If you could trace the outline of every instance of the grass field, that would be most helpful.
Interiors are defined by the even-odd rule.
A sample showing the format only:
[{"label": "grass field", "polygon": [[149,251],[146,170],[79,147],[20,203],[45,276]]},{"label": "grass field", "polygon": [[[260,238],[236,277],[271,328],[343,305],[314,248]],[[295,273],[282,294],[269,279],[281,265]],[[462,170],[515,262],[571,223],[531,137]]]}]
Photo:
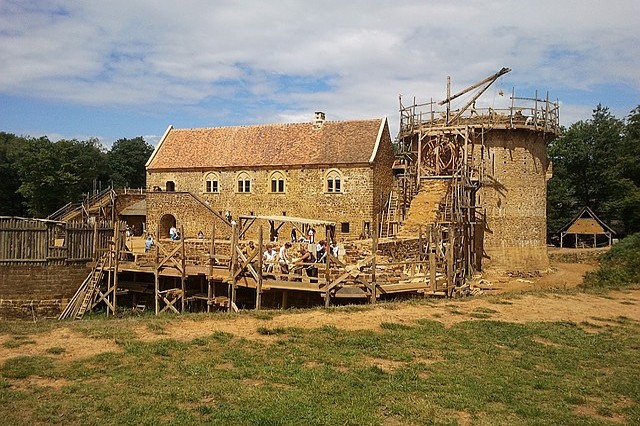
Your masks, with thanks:
[{"label": "grass field", "polygon": [[[475,309],[462,302],[410,302],[426,312],[424,317],[411,322],[383,321],[375,329],[353,330],[333,325],[303,328],[282,326],[273,319],[301,313],[243,313],[257,323],[254,338],[213,330],[194,338],[176,339],[166,331],[202,320],[230,322],[230,315],[147,316],[105,320],[96,316],[80,322],[0,322],[0,337],[4,350],[17,353],[34,345],[41,336],[77,335],[104,352],[86,356],[75,354],[67,340],[52,338],[38,354],[12,356],[0,361],[0,423],[7,425],[59,424],[64,425],[143,425],[172,424],[285,425],[640,425],[640,322],[623,316],[579,322],[564,321],[519,323],[493,319],[499,309],[515,302],[507,296]],[[366,306],[330,310],[329,314],[356,318]],[[399,308],[397,303],[374,308],[392,313]],[[454,324],[444,324],[442,315],[458,316]],[[440,313],[429,313],[432,307],[441,307]],[[152,337],[141,338],[140,329]]]}]

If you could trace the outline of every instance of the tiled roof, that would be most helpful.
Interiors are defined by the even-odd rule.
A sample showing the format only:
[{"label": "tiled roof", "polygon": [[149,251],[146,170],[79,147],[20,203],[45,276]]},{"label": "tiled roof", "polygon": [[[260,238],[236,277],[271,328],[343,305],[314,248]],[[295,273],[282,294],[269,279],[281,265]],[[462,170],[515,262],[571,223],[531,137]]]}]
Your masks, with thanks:
[{"label": "tiled roof", "polygon": [[387,120],[383,119],[325,122],[320,129],[313,129],[313,123],[280,124],[232,127],[181,129],[170,128],[151,158],[147,170],[159,169],[210,168],[274,166],[297,166],[319,164],[340,164],[367,163],[375,149],[380,127]]}]

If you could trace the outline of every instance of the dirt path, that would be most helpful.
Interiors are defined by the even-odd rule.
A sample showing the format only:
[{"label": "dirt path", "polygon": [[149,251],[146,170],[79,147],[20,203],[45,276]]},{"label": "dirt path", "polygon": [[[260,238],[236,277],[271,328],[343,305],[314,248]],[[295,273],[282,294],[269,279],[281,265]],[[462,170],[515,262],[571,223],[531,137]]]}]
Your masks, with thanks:
[{"label": "dirt path", "polygon": [[[258,332],[259,328],[292,327],[310,329],[329,325],[348,330],[379,330],[383,322],[395,322],[410,325],[421,319],[429,319],[441,322],[448,326],[463,321],[483,319],[477,316],[486,316],[493,320],[512,322],[553,321],[571,321],[579,324],[585,322],[601,324],[622,316],[640,322],[640,289],[598,295],[581,293],[569,294],[546,292],[521,292],[530,290],[573,287],[581,282],[582,274],[594,267],[587,264],[554,264],[554,274],[530,279],[495,277],[496,281],[491,283],[497,290],[488,291],[482,296],[460,300],[442,301],[426,305],[417,305],[409,303],[383,304],[373,308],[366,307],[361,310],[303,310],[296,312],[275,311],[270,319],[267,314],[263,320],[246,314],[233,317],[213,316],[209,318],[178,317],[165,326],[162,335],[150,330],[143,320],[135,329],[136,338],[148,341],[169,338],[184,340],[207,336],[219,331],[250,339],[270,339]],[[122,349],[114,341],[87,338],[67,327],[63,327],[45,335],[28,335],[29,343],[14,347],[8,342],[15,337],[0,334],[0,365],[6,359],[21,355],[47,355],[49,349],[58,347],[65,348],[61,358],[70,359],[82,358],[105,352],[117,352]],[[499,293],[507,291],[512,292],[509,296],[492,297],[486,293]]]},{"label": "dirt path", "polygon": [[[472,313],[494,311],[490,315],[490,319],[509,322],[554,321],[562,321],[602,323],[609,319],[624,317],[640,322],[640,289],[626,292],[617,292],[602,296],[586,294],[565,295],[547,294],[529,294],[501,300],[497,304],[494,298],[480,297],[457,302],[446,302],[427,306],[405,305],[394,305],[395,310],[382,306],[359,312],[349,312],[314,310],[280,315],[268,320],[262,320],[250,317],[244,317],[228,320],[201,320],[190,322],[184,321],[167,328],[163,336],[183,340],[187,340],[220,331],[251,339],[265,338],[256,331],[260,327],[272,328],[283,327],[292,327],[306,329],[316,328],[328,325],[347,330],[379,330],[383,322],[395,322],[410,325],[421,319],[430,319],[450,325],[463,321],[474,320]],[[137,329],[138,335],[143,340],[154,340],[160,337],[143,329]]]},{"label": "dirt path", "polygon": [[[571,321],[579,324],[583,322],[602,324],[622,316],[640,322],[640,289],[623,292],[613,292],[603,296],[580,293],[571,295],[547,293],[525,294],[507,298],[480,297],[418,306],[409,304],[382,305],[374,308],[356,312],[313,310],[290,313],[285,312],[270,319],[262,319],[241,315],[235,318],[217,318],[192,320],[179,318],[165,326],[163,334],[159,335],[142,325],[135,329],[136,337],[146,341],[170,338],[185,340],[208,336],[217,331],[251,339],[270,339],[257,331],[261,328],[293,327],[307,329],[316,328],[328,325],[347,330],[379,330],[383,322],[395,322],[410,325],[421,319],[429,319],[441,322],[448,326],[463,321],[483,319],[474,318],[473,314],[489,312],[489,319],[510,322],[553,321]],[[47,335],[33,335],[28,337],[33,342],[13,349],[3,344],[9,340],[10,336],[0,336],[0,362],[19,355],[47,355],[47,350],[53,347],[63,347],[65,351],[62,357],[66,359],[82,358],[105,352],[118,352],[122,349],[113,341],[87,338],[67,328],[61,328]]]},{"label": "dirt path", "polygon": [[550,272],[541,276],[533,277],[511,277],[503,275],[489,273],[485,273],[482,278],[480,285],[484,288],[489,288],[491,293],[507,293],[557,289],[567,289],[574,288],[581,284],[586,273],[594,270],[598,266],[594,263],[562,263],[556,262],[551,265]]}]

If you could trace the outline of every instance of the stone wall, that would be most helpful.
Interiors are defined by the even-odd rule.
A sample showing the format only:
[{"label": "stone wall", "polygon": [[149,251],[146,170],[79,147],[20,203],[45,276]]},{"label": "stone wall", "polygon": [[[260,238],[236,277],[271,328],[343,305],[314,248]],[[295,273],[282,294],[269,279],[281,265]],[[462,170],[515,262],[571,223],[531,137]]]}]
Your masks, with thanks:
[{"label": "stone wall", "polygon": [[[161,223],[164,215],[170,215],[175,219],[177,228],[183,227],[183,238],[196,238],[201,229],[208,240],[211,236],[215,225],[216,239],[230,239],[230,227],[197,199],[188,193],[180,192],[173,193],[163,192],[148,192],[146,204],[147,212],[147,232],[152,234],[157,238],[168,238],[169,227]],[[217,205],[210,205],[217,211],[224,213]]]},{"label": "stone wall", "polygon": [[549,260],[560,263],[589,263],[594,264],[599,262],[601,256],[609,251],[611,247],[582,249],[568,248],[564,248],[562,249],[553,247],[549,249]]},{"label": "stone wall", "polygon": [[[335,168],[327,166],[281,169],[224,170],[217,172],[219,193],[206,193],[207,172],[198,170],[151,172],[147,174],[147,188],[159,187],[165,189],[167,181],[174,181],[176,191],[189,191],[206,201],[213,210],[223,214],[228,210],[234,218],[243,215],[282,215],[332,221],[336,222],[336,236],[339,241],[357,237],[362,233],[365,221],[371,224],[382,199],[387,195],[392,182],[391,165],[394,157],[390,147],[383,143],[381,166],[355,166]],[[201,228],[208,238],[212,228],[211,214],[184,195],[177,194],[173,197],[167,194],[150,192],[147,198],[147,215],[148,229],[154,232],[163,215],[170,214],[175,217],[178,226],[184,226],[186,237],[195,237]],[[338,170],[341,174],[341,193],[326,192],[325,176],[331,170]],[[285,179],[285,193],[271,193],[271,178],[274,172],[281,172]],[[240,173],[246,173],[251,181],[251,193],[237,193],[237,180]],[[289,239],[290,228],[284,227],[279,231],[280,239]],[[257,234],[256,226],[247,237],[255,238]],[[217,225],[217,236],[219,231],[223,228]],[[265,228],[265,239],[269,230]],[[325,238],[321,232],[318,237]]]},{"label": "stone wall", "polygon": [[4,320],[11,319],[34,319],[57,318],[60,314],[66,305],[68,299],[34,300],[6,300],[0,299],[0,319]]},{"label": "stone wall", "polygon": [[395,154],[390,143],[382,143],[390,139],[389,128],[385,125],[380,145],[373,166],[373,187],[374,213],[382,211],[388,199],[390,192],[394,186],[394,178],[392,168],[395,158]]},{"label": "stone wall", "polygon": [[1,265],[0,270],[0,318],[20,317],[26,315],[30,318],[33,314],[38,317],[47,316],[56,316],[60,311],[60,306],[67,302],[74,294],[87,276],[91,269],[84,265],[55,266],[33,265]]},{"label": "stone wall", "polygon": [[546,151],[546,138],[550,135],[526,130],[492,130],[484,135],[485,147],[475,146],[473,154],[474,161],[484,163],[485,175],[482,188],[478,191],[476,203],[486,212],[486,226],[483,233],[484,258],[483,265],[494,269],[541,270],[549,267],[546,243],[546,186],[550,164]]}]

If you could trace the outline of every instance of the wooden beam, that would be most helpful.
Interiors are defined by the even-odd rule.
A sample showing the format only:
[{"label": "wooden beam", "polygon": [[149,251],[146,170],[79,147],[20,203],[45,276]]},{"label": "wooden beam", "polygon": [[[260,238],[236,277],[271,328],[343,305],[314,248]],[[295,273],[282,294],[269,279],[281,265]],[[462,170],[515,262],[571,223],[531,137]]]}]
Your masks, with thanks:
[{"label": "wooden beam", "polygon": [[373,234],[372,249],[372,253],[371,274],[371,304],[375,304],[377,299],[377,292],[376,269],[376,259],[378,248],[378,221],[379,223],[377,213],[374,218]]},{"label": "wooden beam", "polygon": [[432,291],[437,291],[436,272],[436,261],[435,257],[436,253],[434,245],[435,245],[434,230],[434,225],[429,225],[429,257],[430,279],[430,287]]},{"label": "wooden beam", "polygon": [[[114,274],[112,294],[112,301],[113,299],[112,307],[112,314],[115,315],[116,314],[117,300],[118,276],[119,263],[120,251],[120,247],[122,243],[121,237],[120,226],[120,221],[116,221],[114,224],[114,228],[116,235],[115,259],[114,266]],[[109,307],[107,307],[107,317],[109,312]]]},{"label": "wooden beam", "polygon": [[231,283],[230,306],[234,306],[236,301],[237,281],[237,276],[235,272],[238,268],[238,255],[237,251],[238,239],[238,227],[236,222],[232,220],[232,228],[231,251],[231,268],[230,272],[231,276]]},{"label": "wooden beam", "polygon": [[[159,291],[159,256],[160,258],[159,249],[159,243],[160,242],[156,241],[155,248],[155,253],[154,276],[154,288],[155,310],[155,316],[159,315],[159,296],[160,298]],[[157,237],[159,234],[159,222],[158,227],[156,235]]]},{"label": "wooden beam", "polygon": [[263,243],[263,227],[261,224],[258,231],[258,277],[256,291],[256,310],[261,310],[261,302],[263,277],[263,273],[262,254],[264,250]]},{"label": "wooden beam", "polygon": [[181,302],[181,312],[185,312],[185,304],[186,278],[185,274],[186,266],[186,259],[185,240],[184,227],[181,225],[180,229],[181,241],[180,248],[181,246],[181,289],[182,293]]}]

